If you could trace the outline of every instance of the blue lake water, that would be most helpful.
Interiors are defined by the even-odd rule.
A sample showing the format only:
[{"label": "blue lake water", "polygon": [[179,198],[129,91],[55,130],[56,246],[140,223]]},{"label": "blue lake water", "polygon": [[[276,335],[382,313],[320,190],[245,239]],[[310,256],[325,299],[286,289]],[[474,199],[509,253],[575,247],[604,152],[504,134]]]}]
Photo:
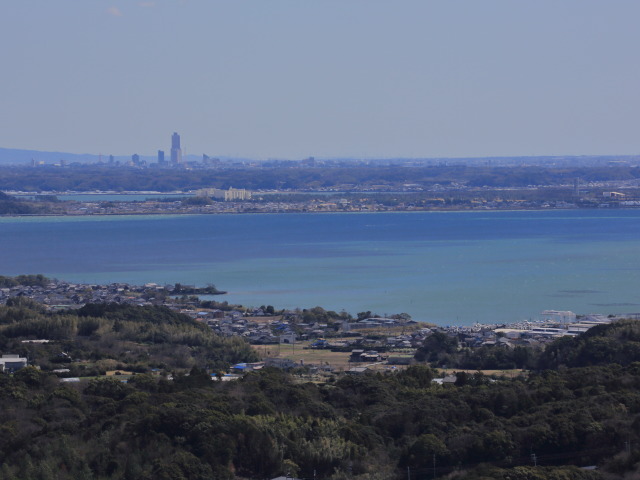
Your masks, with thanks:
[{"label": "blue lake water", "polygon": [[304,308],[316,306],[353,313],[368,310],[381,314],[407,312],[416,319],[445,324],[465,324],[537,318],[543,309],[573,310],[577,313],[640,313],[640,210],[598,211],[568,211],[379,213],[373,214],[297,214],[95,217],[0,217],[0,274],[39,273],[76,282],[96,283],[103,282],[213,284],[230,293],[218,299],[255,306],[271,304],[278,308]]}]

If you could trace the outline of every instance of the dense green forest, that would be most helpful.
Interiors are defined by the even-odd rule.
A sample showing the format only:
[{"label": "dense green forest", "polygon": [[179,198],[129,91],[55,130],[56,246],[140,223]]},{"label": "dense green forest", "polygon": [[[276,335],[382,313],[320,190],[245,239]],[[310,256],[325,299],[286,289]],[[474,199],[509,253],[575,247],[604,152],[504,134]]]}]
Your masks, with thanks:
[{"label": "dense green forest", "polygon": [[592,328],[578,337],[562,337],[546,348],[516,346],[512,348],[497,348],[490,346],[467,348],[461,345],[456,337],[437,331],[427,338],[422,346],[416,351],[415,359],[435,367],[450,367],[464,369],[502,370],[517,369],[541,370],[609,364],[627,365],[633,362],[640,362],[640,330],[636,329],[635,323],[618,322],[612,325],[603,325]]},{"label": "dense green forest", "polygon": [[[45,313],[40,305],[25,297],[15,297],[8,300],[7,305],[0,308],[0,351],[13,353],[28,357],[45,371],[63,367],[70,369],[69,376],[102,375],[108,370],[120,369],[144,373],[156,368],[170,372],[184,370],[196,366],[216,372],[226,369],[232,363],[257,360],[257,356],[248,344],[239,338],[222,338],[213,334],[210,328],[166,307],[148,307],[114,304],[88,304],[78,310],[54,313]],[[50,343],[43,344],[23,343],[24,339],[50,339]]]},{"label": "dense green forest", "polygon": [[40,167],[36,168],[18,167],[0,167],[0,190],[45,191],[65,191],[118,190],[134,191],[147,190],[164,192],[202,188],[245,188],[253,190],[264,189],[316,189],[354,185],[385,186],[397,186],[406,183],[428,186],[438,184],[446,186],[455,183],[464,183],[471,187],[526,187],[530,185],[572,185],[574,180],[578,178],[584,183],[598,181],[631,180],[640,178],[640,168],[626,166],[606,167],[581,167],[565,168],[533,166],[511,167],[469,166],[347,166],[326,168],[296,167],[203,169],[191,170],[167,169],[143,169],[128,167],[111,167],[87,165],[72,168]]},{"label": "dense green forest", "polygon": [[51,280],[41,274],[28,274],[26,275],[19,275],[14,277],[2,276],[0,274],[0,288],[7,288],[14,287],[19,285],[28,286],[38,286],[43,287],[47,285]]},{"label": "dense green forest", "polygon": [[[636,478],[640,473],[640,324],[628,320],[593,329],[585,336],[559,341],[535,356],[538,365],[516,379],[492,378],[480,373],[460,375],[455,385],[437,385],[431,381],[439,373],[424,363],[396,373],[334,376],[324,384],[301,382],[295,373],[266,368],[234,382],[211,381],[232,362],[256,360],[255,352],[241,339],[221,339],[199,323],[165,308],[91,304],[76,311],[50,314],[29,299],[17,299],[0,308],[0,351],[21,354],[42,368],[27,367],[12,375],[0,375],[0,477],[4,479],[264,479],[287,473],[302,478],[380,480],[409,478],[508,479],[595,479]],[[76,376],[92,377],[77,383],[62,383],[52,370],[64,367]],[[126,384],[117,377],[98,376],[111,368],[136,371]],[[46,344],[22,343],[22,339],[52,339]],[[598,465],[596,472],[571,466]],[[426,344],[423,354],[440,346]]]}]

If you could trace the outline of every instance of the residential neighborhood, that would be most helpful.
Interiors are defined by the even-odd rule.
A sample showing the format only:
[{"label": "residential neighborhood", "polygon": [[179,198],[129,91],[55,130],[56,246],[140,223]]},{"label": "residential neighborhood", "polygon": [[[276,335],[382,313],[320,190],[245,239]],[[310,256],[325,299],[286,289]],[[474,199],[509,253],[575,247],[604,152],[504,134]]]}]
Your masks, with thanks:
[{"label": "residential neighborhood", "polygon": [[[619,318],[638,317],[635,313],[622,316],[580,315],[570,312],[548,310],[541,313],[541,320],[516,322],[509,324],[476,324],[469,326],[438,326],[415,321],[405,314],[386,317],[370,316],[331,318],[326,321],[305,321],[311,312],[299,309],[277,311],[272,307],[249,308],[222,303],[201,301],[195,295],[176,295],[176,291],[193,291],[196,287],[175,285],[113,283],[108,285],[74,283],[56,280],[51,280],[42,285],[22,285],[0,288],[0,302],[11,305],[23,298],[39,303],[48,311],[61,311],[80,308],[89,303],[112,303],[145,306],[158,305],[186,315],[206,325],[221,337],[241,337],[254,346],[262,358],[261,362],[233,365],[223,377],[213,374],[212,379],[227,381],[267,366],[288,370],[299,369],[308,373],[336,373],[361,374],[371,370],[391,371],[417,363],[415,354],[424,344],[426,339],[436,332],[454,340],[460,348],[475,349],[485,347],[508,350],[524,346],[542,348],[560,336],[576,336],[595,326],[611,323]],[[28,360],[10,352],[2,352],[0,372],[11,373],[27,365]],[[51,339],[26,339],[24,342],[47,342]],[[313,354],[314,360],[308,360],[311,352],[327,352],[324,357],[317,353]],[[66,372],[62,370],[55,373],[64,378]]]}]

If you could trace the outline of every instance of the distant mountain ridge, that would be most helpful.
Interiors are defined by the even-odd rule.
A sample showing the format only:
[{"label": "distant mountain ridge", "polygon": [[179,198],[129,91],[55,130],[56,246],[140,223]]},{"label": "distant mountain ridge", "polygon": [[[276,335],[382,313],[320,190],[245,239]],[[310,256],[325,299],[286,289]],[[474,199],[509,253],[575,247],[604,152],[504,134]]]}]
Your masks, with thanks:
[{"label": "distant mountain ridge", "polygon": [[[99,155],[89,154],[76,154],[61,152],[48,152],[32,150],[13,149],[3,148],[0,147],[0,165],[11,165],[30,164],[32,160],[39,162],[44,162],[48,164],[54,163],[58,163],[62,160],[68,163],[78,162],[83,163],[95,163],[99,161]],[[103,155],[103,160],[106,158]]]}]

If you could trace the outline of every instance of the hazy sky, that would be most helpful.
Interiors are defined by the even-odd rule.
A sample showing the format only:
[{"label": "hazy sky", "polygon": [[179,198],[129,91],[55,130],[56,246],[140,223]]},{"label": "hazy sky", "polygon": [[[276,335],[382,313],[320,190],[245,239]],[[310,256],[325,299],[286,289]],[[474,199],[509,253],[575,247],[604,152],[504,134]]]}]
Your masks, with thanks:
[{"label": "hazy sky", "polygon": [[178,131],[189,154],[244,156],[256,158],[351,157],[402,157],[603,154],[640,154],[639,116],[640,108],[640,2],[636,0],[311,0],[21,0],[2,2],[0,14],[0,147],[90,153],[151,155],[158,149],[169,150],[171,132]]}]

